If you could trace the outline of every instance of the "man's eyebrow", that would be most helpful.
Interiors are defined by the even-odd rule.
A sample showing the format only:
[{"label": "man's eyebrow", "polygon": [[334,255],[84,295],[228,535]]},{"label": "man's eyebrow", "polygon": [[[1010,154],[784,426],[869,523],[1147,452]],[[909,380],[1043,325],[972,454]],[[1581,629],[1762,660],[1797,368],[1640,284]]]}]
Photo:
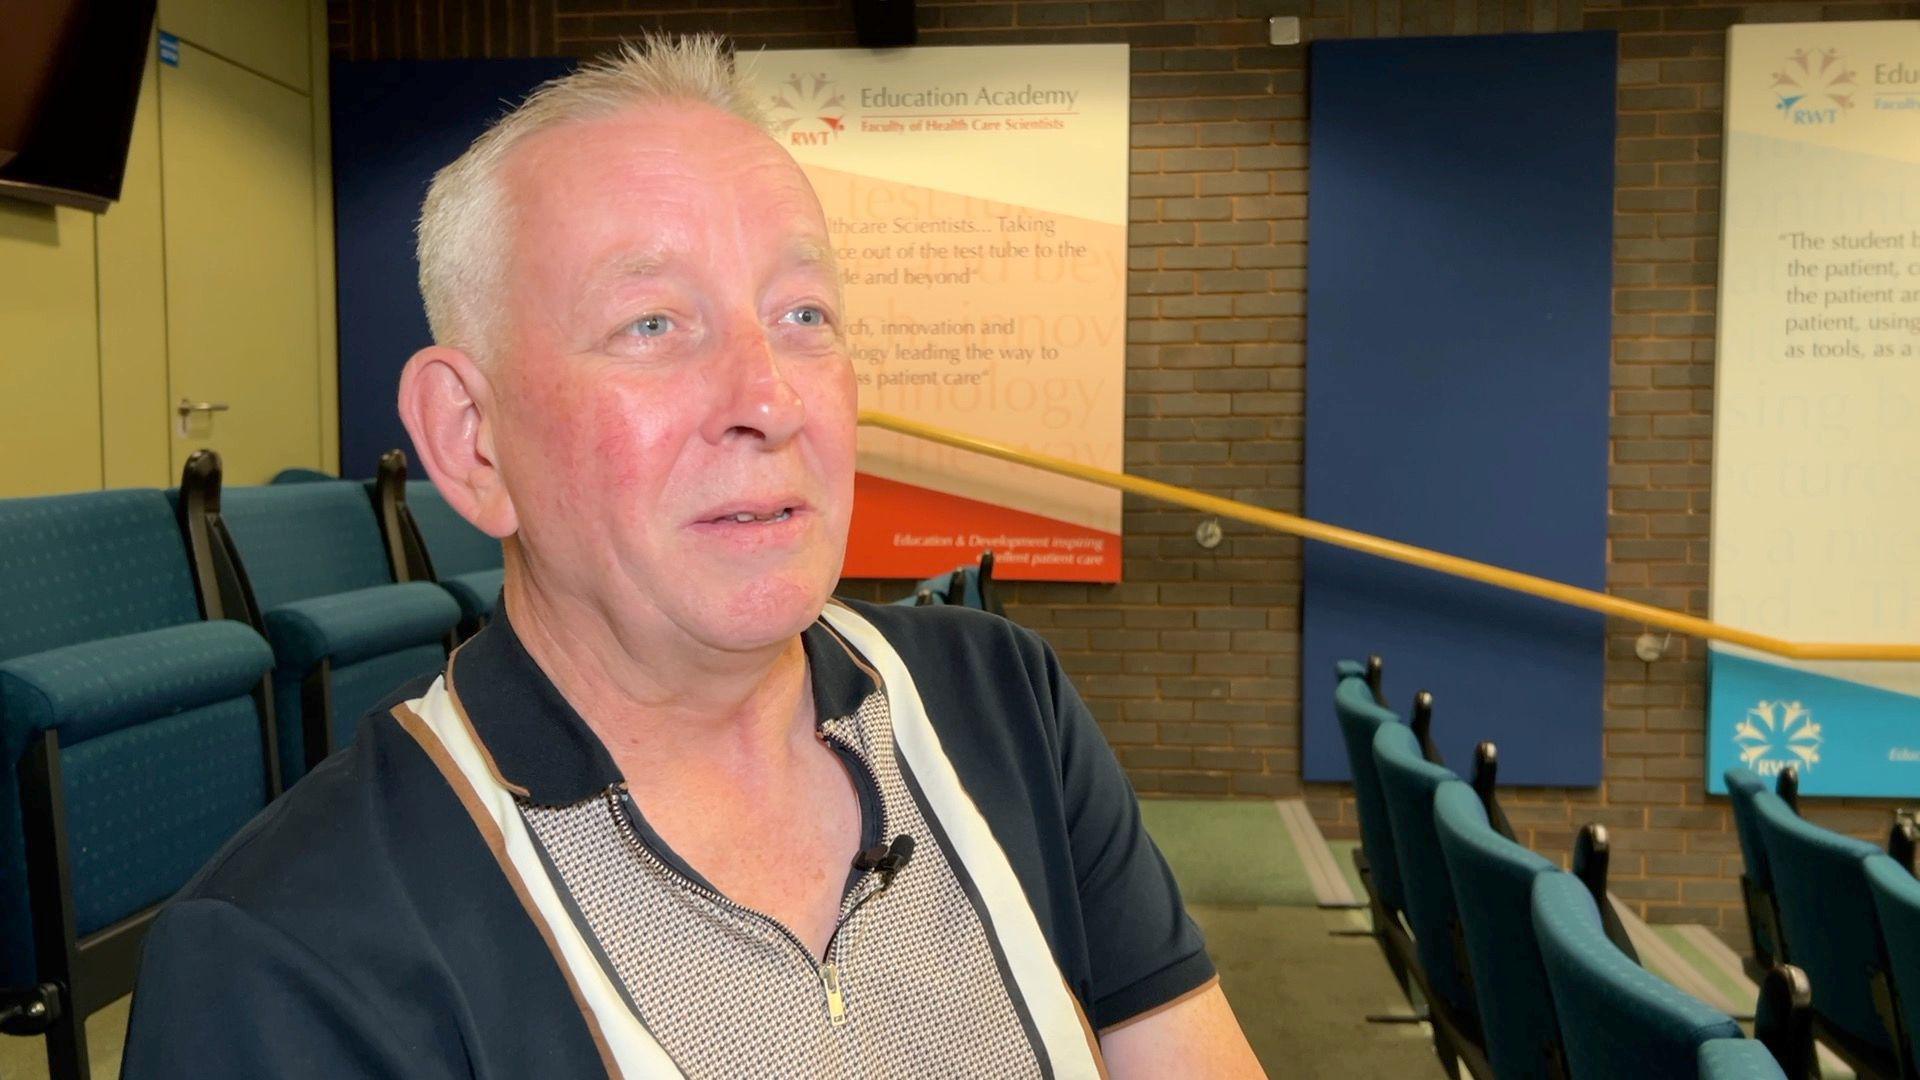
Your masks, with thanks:
[{"label": "man's eyebrow", "polygon": [[831,269],[836,265],[831,247],[825,243],[808,239],[790,241],[786,246],[784,262],[797,267],[820,267]]},{"label": "man's eyebrow", "polygon": [[648,250],[625,253],[609,260],[601,269],[604,276],[614,278],[650,277],[660,275],[674,260],[667,252],[656,250]]}]

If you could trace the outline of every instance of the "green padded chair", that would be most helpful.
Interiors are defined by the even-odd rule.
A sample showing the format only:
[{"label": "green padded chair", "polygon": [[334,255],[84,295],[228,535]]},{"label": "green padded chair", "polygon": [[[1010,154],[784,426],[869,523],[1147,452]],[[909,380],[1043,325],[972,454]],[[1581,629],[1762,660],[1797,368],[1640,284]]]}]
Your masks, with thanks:
[{"label": "green padded chair", "polygon": [[1531,901],[1532,920],[1565,1050],[1571,1080],[1692,1080],[1700,1070],[1700,1047],[1709,1041],[1744,1039],[1744,1033],[1733,1018],[1690,996],[1630,960],[1607,938],[1588,887],[1568,873],[1556,871],[1535,877]]},{"label": "green padded chair", "polygon": [[1405,915],[1412,932],[1418,964],[1411,970],[1429,1004],[1437,1053],[1450,1075],[1461,1061],[1476,1076],[1489,1076],[1469,972],[1464,968],[1461,928],[1452,885],[1434,824],[1434,798],[1440,785],[1460,778],[1423,758],[1418,739],[1406,725],[1382,724],[1374,735],[1373,755],[1394,838],[1394,848],[1405,897]]},{"label": "green padded chair", "polygon": [[1814,987],[1814,1023],[1816,1032],[1860,1075],[1899,1076],[1897,1041],[1889,1031],[1890,1020],[1876,1004],[1875,984],[1885,978],[1878,917],[1867,873],[1867,862],[1882,853],[1874,845],[1824,829],[1798,816],[1778,795],[1763,791],[1752,798],[1755,821],[1767,855],[1780,914],[1781,940],[1794,965],[1805,970]]},{"label": "green padded chair", "polygon": [[1374,736],[1383,725],[1400,723],[1398,716],[1378,702],[1374,689],[1366,677],[1367,667],[1347,660],[1336,668],[1335,710],[1351,772],[1360,831],[1360,854],[1364,857],[1365,879],[1389,912],[1400,912],[1405,904],[1395,853],[1392,829],[1373,757]]},{"label": "green padded chair", "polygon": [[270,684],[273,653],[259,634],[243,622],[205,618],[174,505],[158,490],[120,490],[0,501],[0,739],[6,763],[0,777],[0,1031],[46,1035],[50,1075],[61,1080],[88,1075],[84,1018],[131,990],[136,956],[156,909],[277,793]]},{"label": "green padded chair", "polygon": [[1916,1060],[1915,1034],[1920,1032],[1920,882],[1894,859],[1876,853],[1865,860],[1865,871],[1882,935],[1886,979],[1883,992],[1890,1013],[1894,1014],[1901,1038],[1895,1050],[1903,1065],[1903,1075],[1909,1075]]},{"label": "green padded chair", "polygon": [[503,548],[500,541],[480,531],[455,511],[430,481],[414,480],[405,485],[407,511],[416,527],[430,562],[431,579],[452,595],[461,608],[463,624],[476,629],[492,617],[504,583]]},{"label": "green padded chair", "polygon": [[275,651],[274,691],[282,780],[287,787],[352,737],[358,718],[399,685],[443,667],[447,641],[461,618],[459,605],[444,591],[429,582],[395,583],[372,505],[361,482],[328,479],[222,490],[218,456],[201,450],[188,463],[180,496],[194,552],[231,569],[239,598],[232,603],[261,629]]},{"label": "green padded chair", "polygon": [[1559,872],[1555,864],[1493,830],[1480,797],[1466,784],[1450,779],[1440,784],[1434,798],[1435,827],[1454,893],[1489,1063],[1500,1080],[1550,1080],[1563,1075],[1563,1051],[1546,974],[1531,920],[1532,891],[1537,877]]},{"label": "green padded chair", "polygon": [[1754,1039],[1714,1039],[1700,1044],[1698,1052],[1698,1074],[1701,1080],[1787,1080],[1787,1075],[1766,1047]]},{"label": "green padded chair", "polygon": [[395,582],[432,582],[449,594],[461,608],[457,639],[468,638],[492,618],[501,597],[504,580],[504,552],[501,542],[481,532],[457,513],[429,480],[407,480],[408,461],[404,452],[396,449],[381,455],[375,479],[366,483],[387,552],[390,571]]},{"label": "green padded chair", "polygon": [[1779,917],[1765,848],[1761,840],[1753,802],[1756,796],[1767,790],[1766,782],[1750,770],[1737,766],[1726,770],[1724,776],[1744,865],[1741,883],[1752,949],[1749,974],[1756,974],[1780,962],[1791,960],[1779,947]]},{"label": "green padded chair", "polygon": [[968,607],[1004,616],[1004,609],[998,598],[993,579],[995,560],[992,551],[985,551],[976,566],[963,566],[918,582],[907,596],[893,602],[897,606],[951,605]]}]

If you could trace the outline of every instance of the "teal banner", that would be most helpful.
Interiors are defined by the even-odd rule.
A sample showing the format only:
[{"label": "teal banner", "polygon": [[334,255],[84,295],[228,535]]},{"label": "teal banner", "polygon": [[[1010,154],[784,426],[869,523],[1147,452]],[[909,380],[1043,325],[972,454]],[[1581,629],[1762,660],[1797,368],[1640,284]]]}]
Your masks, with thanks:
[{"label": "teal banner", "polygon": [[1707,767],[1708,791],[1725,795],[1724,771],[1740,764],[1769,779],[1790,765],[1799,768],[1802,795],[1920,797],[1920,698],[1909,695],[1716,650],[1711,655]]}]

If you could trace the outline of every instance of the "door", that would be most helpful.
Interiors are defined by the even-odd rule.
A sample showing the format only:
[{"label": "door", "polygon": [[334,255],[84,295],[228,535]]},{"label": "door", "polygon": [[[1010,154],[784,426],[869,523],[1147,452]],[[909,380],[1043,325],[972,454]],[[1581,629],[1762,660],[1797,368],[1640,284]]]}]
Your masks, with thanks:
[{"label": "door", "polygon": [[181,40],[178,65],[160,67],[169,392],[173,473],[196,449],[213,448],[222,455],[228,484],[260,484],[287,466],[321,467],[320,376],[312,117],[309,95]]}]

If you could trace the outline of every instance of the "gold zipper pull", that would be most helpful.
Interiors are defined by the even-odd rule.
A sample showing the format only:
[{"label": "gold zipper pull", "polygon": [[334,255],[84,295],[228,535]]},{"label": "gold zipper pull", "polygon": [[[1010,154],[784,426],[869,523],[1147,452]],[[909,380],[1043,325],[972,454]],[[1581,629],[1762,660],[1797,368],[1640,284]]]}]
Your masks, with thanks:
[{"label": "gold zipper pull", "polygon": [[845,1025],[846,1012],[844,999],[841,991],[837,967],[832,963],[826,963],[820,969],[831,1023],[835,1026]]}]

